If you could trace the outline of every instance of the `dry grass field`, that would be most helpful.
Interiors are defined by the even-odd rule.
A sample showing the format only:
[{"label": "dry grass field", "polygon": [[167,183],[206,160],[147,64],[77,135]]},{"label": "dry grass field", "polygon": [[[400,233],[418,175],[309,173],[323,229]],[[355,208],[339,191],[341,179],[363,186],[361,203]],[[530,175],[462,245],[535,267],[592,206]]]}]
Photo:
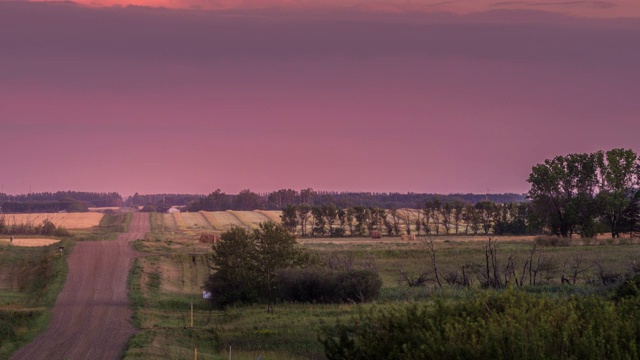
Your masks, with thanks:
[{"label": "dry grass field", "polygon": [[19,239],[15,239],[10,244],[10,239],[0,239],[0,246],[6,246],[10,245],[10,246],[33,247],[48,246],[49,245],[60,242],[60,240],[53,239],[35,238],[23,238]]},{"label": "dry grass field", "polygon": [[199,212],[195,212],[193,213],[174,213],[174,216],[179,216],[184,223],[187,229],[202,230],[213,230],[212,226],[203,215]]},{"label": "dry grass field", "polygon": [[97,226],[100,222],[104,215],[105,214],[94,212],[89,212],[85,213],[42,213],[20,214],[4,214],[0,216],[4,217],[5,223],[9,225],[16,224],[23,224],[30,223],[36,226],[46,219],[47,219],[57,226],[61,226],[67,229],[88,229]]}]

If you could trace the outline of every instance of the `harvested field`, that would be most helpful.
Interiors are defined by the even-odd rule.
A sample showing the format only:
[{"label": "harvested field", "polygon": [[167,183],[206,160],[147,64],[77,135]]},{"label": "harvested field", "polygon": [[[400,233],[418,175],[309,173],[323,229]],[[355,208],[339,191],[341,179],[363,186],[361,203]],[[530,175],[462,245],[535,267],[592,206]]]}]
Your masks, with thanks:
[{"label": "harvested field", "polygon": [[85,213],[41,213],[19,214],[5,214],[0,216],[4,217],[6,223],[10,225],[13,224],[26,224],[30,223],[36,226],[46,219],[47,219],[57,226],[61,226],[67,229],[87,229],[99,225],[101,219],[103,218],[104,214],[95,212],[89,212]]},{"label": "harvested field", "polygon": [[281,223],[281,211],[265,210],[256,210],[255,212],[259,213],[263,215],[270,221],[272,221],[276,223]]},{"label": "harvested field", "polygon": [[404,220],[408,217],[412,224],[413,226],[418,217],[419,211],[414,209],[408,209],[404,208],[406,209],[399,209],[398,212],[399,217]]},{"label": "harvested field", "polygon": [[210,212],[206,212],[202,211],[200,212],[202,215],[215,230],[223,230],[225,229],[224,225],[220,223],[216,217]]},{"label": "harvested field", "polygon": [[174,213],[174,216],[179,215],[182,219],[187,228],[191,230],[213,230],[213,226],[206,220],[200,212],[187,212],[185,213]]},{"label": "harvested field", "polygon": [[171,214],[161,214],[162,218],[163,226],[165,231],[174,231],[178,229],[174,216]]},{"label": "harvested field", "polygon": [[252,223],[257,224],[266,222],[273,221],[271,218],[264,214],[258,211],[236,211],[236,213],[241,213],[246,219]]},{"label": "harvested field", "polygon": [[208,218],[213,218],[217,224],[222,224],[222,229],[216,229],[219,230],[227,230],[234,226],[244,227],[245,226],[237,217],[232,214],[225,211],[218,211],[214,212],[209,212]]},{"label": "harvested field", "polygon": [[257,215],[258,218],[257,221],[253,211],[238,211],[228,210],[226,211],[234,216],[242,223],[244,227],[256,229],[261,221],[264,221],[262,215],[258,214]]},{"label": "harvested field", "polygon": [[15,239],[10,244],[10,239],[0,239],[0,245],[2,246],[6,245],[26,247],[34,247],[47,246],[59,242],[60,240],[53,239],[35,238],[23,238],[21,239]]},{"label": "harvested field", "polygon": [[171,214],[173,218],[177,228],[181,230],[185,230],[187,226],[183,219],[181,215],[181,213],[175,213]]}]

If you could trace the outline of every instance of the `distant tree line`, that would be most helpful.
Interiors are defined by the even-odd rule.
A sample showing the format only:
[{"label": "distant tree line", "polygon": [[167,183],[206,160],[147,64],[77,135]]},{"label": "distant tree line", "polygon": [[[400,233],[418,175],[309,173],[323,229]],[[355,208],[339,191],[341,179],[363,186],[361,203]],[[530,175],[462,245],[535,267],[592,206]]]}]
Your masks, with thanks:
[{"label": "distant tree line", "polygon": [[59,212],[62,211],[73,212],[81,212],[88,211],[88,207],[102,207],[121,206],[123,203],[122,197],[116,192],[106,193],[63,191],[62,191],[60,192],[49,192],[13,195],[8,195],[0,192],[0,208],[3,213],[9,213]]},{"label": "distant tree line", "polygon": [[7,202],[3,203],[1,208],[3,213],[41,213],[64,212],[87,212],[89,207],[83,202],[70,199],[70,200],[49,201],[15,202]]},{"label": "distant tree line", "polygon": [[438,199],[447,203],[458,201],[474,204],[483,201],[490,201],[498,203],[525,202],[525,194],[489,194],[485,195],[471,194],[452,194],[448,195],[409,193],[404,194],[394,193],[346,192],[328,192],[318,191],[308,188],[299,191],[288,189],[283,189],[263,194],[259,194],[246,189],[236,195],[224,193],[219,189],[190,203],[187,207],[187,211],[213,211],[236,210],[280,210],[291,205],[296,206],[306,204],[313,207],[333,204],[339,208],[345,209],[349,207],[362,206],[366,208],[380,208],[384,209],[401,208],[421,208],[426,201]]},{"label": "distant tree line", "polygon": [[87,192],[65,191],[60,191],[58,192],[48,192],[12,195],[0,193],[0,202],[50,202],[57,201],[74,200],[85,203],[89,207],[109,207],[122,206],[123,202],[121,195],[116,192]]},{"label": "distant tree line", "polygon": [[598,151],[593,153],[573,154],[547,159],[544,163],[534,166],[528,180],[531,185],[528,195],[532,202],[533,214],[548,232],[563,237],[570,237],[574,234],[579,234],[583,237],[591,237],[601,232],[610,231],[613,237],[619,237],[623,233],[636,233],[640,231],[640,162],[637,155],[632,150],[622,149],[615,149],[608,151]]}]

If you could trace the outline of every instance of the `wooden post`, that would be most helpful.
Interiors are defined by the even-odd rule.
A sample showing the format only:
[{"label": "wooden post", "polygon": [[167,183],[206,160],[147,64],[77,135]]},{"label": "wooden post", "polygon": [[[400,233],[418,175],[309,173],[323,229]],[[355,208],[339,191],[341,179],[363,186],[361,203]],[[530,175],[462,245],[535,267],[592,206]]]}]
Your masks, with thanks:
[{"label": "wooden post", "polygon": [[194,360],[197,360],[197,348],[194,348]]},{"label": "wooden post", "polygon": [[230,344],[229,349],[229,360],[232,360],[232,349]]},{"label": "wooden post", "polygon": [[193,305],[193,298],[191,301],[191,310],[190,323],[192,329],[194,326],[194,322]]}]

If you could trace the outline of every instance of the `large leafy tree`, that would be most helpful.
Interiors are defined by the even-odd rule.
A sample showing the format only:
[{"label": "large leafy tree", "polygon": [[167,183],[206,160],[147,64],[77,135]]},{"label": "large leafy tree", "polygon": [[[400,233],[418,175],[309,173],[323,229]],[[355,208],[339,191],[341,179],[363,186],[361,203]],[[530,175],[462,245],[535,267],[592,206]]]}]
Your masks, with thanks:
[{"label": "large leafy tree", "polygon": [[600,190],[596,197],[599,213],[602,219],[610,228],[613,237],[619,237],[622,231],[633,231],[639,217],[640,187],[640,165],[637,154],[628,149],[614,149],[609,151],[597,153],[597,161],[599,170]]},{"label": "large leafy tree", "polygon": [[595,216],[595,209],[593,205],[593,198],[597,188],[597,154],[571,154],[566,156],[558,156],[552,159],[547,159],[544,163],[534,166],[527,181],[531,184],[531,189],[528,194],[539,216],[544,219],[549,229],[554,233],[563,237],[568,237],[577,230],[581,231],[583,235],[593,235],[593,220]]},{"label": "large leafy tree", "polygon": [[247,303],[265,302],[271,304],[275,297],[276,275],[277,270],[301,266],[309,262],[309,257],[302,249],[298,248],[295,236],[291,234],[286,227],[272,222],[261,223],[259,228],[252,231],[237,227],[223,233],[220,242],[214,245],[213,266],[214,271],[205,284],[205,288],[213,294],[213,303],[222,306],[238,302]]},{"label": "large leafy tree", "polygon": [[295,206],[290,204],[282,208],[281,219],[282,223],[291,233],[295,233],[297,226],[299,223],[297,215],[297,210]]}]

